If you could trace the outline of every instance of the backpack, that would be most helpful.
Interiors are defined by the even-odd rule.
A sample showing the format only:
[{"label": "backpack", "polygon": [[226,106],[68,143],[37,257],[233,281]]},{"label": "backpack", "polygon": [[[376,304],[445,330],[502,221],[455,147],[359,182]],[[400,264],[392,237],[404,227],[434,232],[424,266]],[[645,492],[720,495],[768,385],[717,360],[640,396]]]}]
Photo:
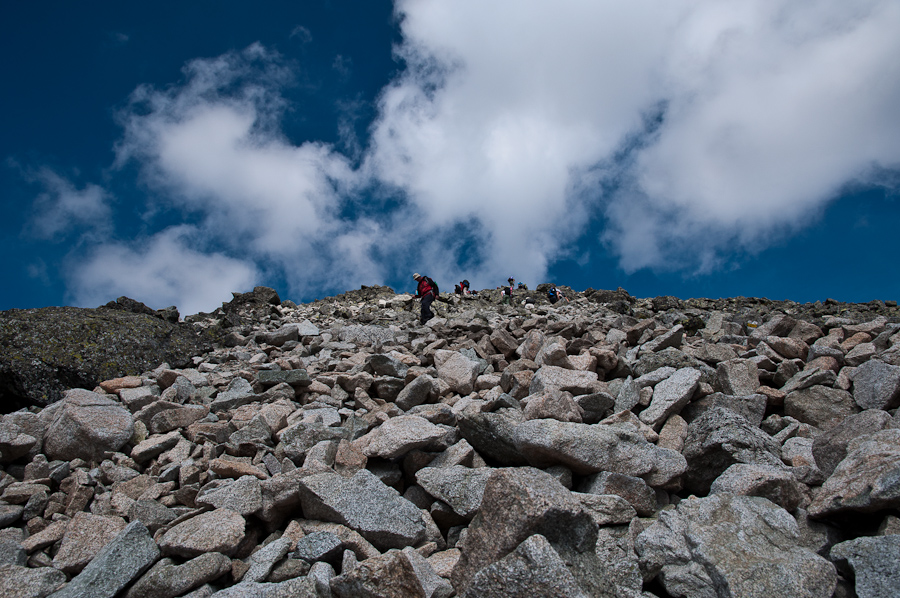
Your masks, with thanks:
[{"label": "backpack", "polygon": [[429,284],[432,288],[436,298],[437,297],[438,297],[440,293],[439,288],[437,284],[434,280],[429,277],[425,276],[425,279]]},{"label": "backpack", "polygon": [[548,291],[547,295],[549,299],[553,299],[557,297],[556,296],[557,291],[555,287],[551,287]]}]

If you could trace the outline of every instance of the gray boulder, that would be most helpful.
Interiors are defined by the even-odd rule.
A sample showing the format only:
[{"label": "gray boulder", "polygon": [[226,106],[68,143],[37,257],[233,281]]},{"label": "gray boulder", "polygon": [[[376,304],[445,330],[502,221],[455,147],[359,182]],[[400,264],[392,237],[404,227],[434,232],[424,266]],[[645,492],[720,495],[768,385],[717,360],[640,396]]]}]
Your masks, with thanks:
[{"label": "gray boulder", "polygon": [[754,426],[758,427],[764,419],[768,400],[766,396],[761,394],[754,394],[743,396],[734,396],[716,392],[691,403],[684,408],[680,414],[686,421],[691,422],[712,409],[719,407],[728,409],[744,417]]},{"label": "gray boulder", "polygon": [[0,564],[0,593],[9,598],[17,597],[43,598],[51,594],[67,581],[65,573],[51,567],[32,568],[11,564]]},{"label": "gray boulder", "polygon": [[625,499],[636,511],[638,515],[645,517],[649,516],[656,512],[657,506],[657,499],[655,491],[647,485],[643,479],[619,473],[605,471],[586,477],[578,489],[580,492],[598,495],[616,495]]},{"label": "gray boulder", "polygon": [[174,598],[221,577],[231,571],[231,559],[218,552],[208,552],[200,555],[179,565],[170,558],[163,558],[154,565],[125,593],[124,598]]},{"label": "gray boulder", "polygon": [[736,463],[724,471],[712,484],[710,488],[710,494],[726,492],[737,495],[763,497],[792,512],[797,508],[803,499],[801,486],[791,473],[785,469],[764,465]]},{"label": "gray boulder", "polygon": [[858,412],[857,408],[850,393],[846,391],[819,385],[815,385],[803,389],[794,391],[786,395],[784,402],[784,408],[785,414],[798,420],[824,430],[833,428],[846,418]]},{"label": "gray boulder", "polygon": [[367,540],[381,550],[414,546],[426,538],[426,526],[420,510],[409,501],[401,497],[397,491],[383,483],[368,470],[361,470],[348,479],[334,473],[320,473],[303,478],[300,482],[301,501],[303,512],[307,518],[340,523],[358,532]]},{"label": "gray boulder", "polygon": [[140,522],[132,522],[127,526],[92,559],[90,563],[61,590],[52,595],[56,598],[112,598],[151,567],[160,556],[160,551],[147,530]]},{"label": "gray boulder", "polygon": [[838,465],[847,455],[847,447],[850,441],[857,437],[873,433],[887,428],[894,427],[890,414],[882,410],[876,409],[871,409],[849,416],[840,423],[814,439],[812,445],[812,453],[816,464],[826,476],[830,476]]},{"label": "gray boulder", "polygon": [[395,400],[395,404],[401,409],[407,411],[412,408],[427,402],[434,391],[434,380],[429,376],[424,375],[417,377],[400,391]]},{"label": "gray boulder", "polygon": [[879,409],[888,410],[900,405],[900,366],[890,365],[876,359],[871,359],[857,367],[852,376],[853,382],[853,399],[861,409]]},{"label": "gray boulder", "polygon": [[563,559],[544,536],[536,534],[528,538],[507,555],[477,572],[472,580],[466,596],[489,596],[497,598],[518,598],[524,596],[535,596],[561,598],[588,598],[592,595],[583,590]]},{"label": "gray boulder", "polygon": [[446,588],[443,594],[426,591],[406,551],[390,550],[384,554],[368,559],[354,569],[344,572],[330,581],[330,592],[338,598],[374,598],[379,597],[442,598],[450,595]]},{"label": "gray boulder", "polygon": [[434,362],[439,378],[448,384],[452,391],[464,396],[473,392],[476,379],[480,375],[483,368],[482,364],[457,351],[450,351],[441,349],[436,351],[434,355]]},{"label": "gray boulder", "polygon": [[466,590],[478,572],[512,552],[523,542],[535,534],[541,534],[562,555],[574,577],[590,592],[594,590],[607,590],[598,559],[593,551],[597,537],[597,527],[578,499],[549,474],[532,468],[517,468],[496,471],[489,479],[483,496],[482,507],[469,527],[467,535],[460,545],[461,554],[450,578],[457,591]]},{"label": "gray boulder", "polygon": [[808,509],[811,516],[821,517],[849,511],[869,512],[900,507],[900,429],[889,429],[855,438],[847,444],[847,455],[838,465],[823,485]]},{"label": "gray boulder", "polygon": [[105,452],[116,452],[126,444],[134,435],[134,420],[131,413],[118,402],[93,392],[81,389],[75,389],[66,392],[64,399],[43,411],[40,416],[47,424],[43,449],[48,458],[68,461],[77,458],[101,461]]},{"label": "gray boulder", "polygon": [[433,497],[446,503],[459,515],[467,519],[471,519],[481,506],[482,498],[487,481],[495,470],[483,467],[474,469],[457,465],[446,467],[427,467],[419,470],[415,477],[418,484]]},{"label": "gray boulder", "polygon": [[900,534],[874,537],[862,537],[837,544],[831,550],[831,559],[838,561],[846,561],[854,571],[855,579],[855,590],[858,598],[880,598],[897,595],[900,584]]},{"label": "gray boulder", "polygon": [[354,442],[367,457],[378,457],[388,459],[393,459],[402,456],[415,449],[440,448],[441,442],[451,430],[447,427],[433,424],[421,417],[414,415],[405,415],[390,419]]},{"label": "gray boulder", "polygon": [[658,447],[648,442],[640,432],[623,425],[588,425],[545,419],[525,421],[515,427],[515,444],[517,449],[533,466],[542,468],[562,464],[581,476],[602,471],[610,471],[643,478],[651,486],[665,486],[686,471],[687,465],[682,456],[675,451]]},{"label": "gray boulder", "polygon": [[513,409],[506,409],[487,413],[467,411],[460,414],[457,424],[462,436],[486,461],[503,466],[516,466],[529,464],[525,457],[520,452],[516,445],[515,434],[516,427],[525,419],[521,410]]},{"label": "gray boulder", "polygon": [[198,507],[210,507],[214,509],[228,509],[246,517],[255,513],[263,508],[262,488],[260,480],[253,475],[246,475],[234,480],[225,480],[223,484],[200,492],[195,498],[195,502]]},{"label": "gray boulder", "polygon": [[780,446],[768,435],[757,427],[751,425],[745,418],[730,410],[719,407],[710,410],[688,426],[688,433],[682,453],[687,462],[687,471],[683,477],[685,489],[700,495],[706,495],[713,480],[723,473],[727,468],[736,463],[746,463],[768,465],[775,467],[783,466],[780,457]]},{"label": "gray boulder", "polygon": [[598,377],[595,372],[569,369],[550,365],[545,365],[537,370],[532,378],[529,389],[529,394],[538,394],[553,390],[560,391],[567,391],[575,395],[587,394],[598,391]]},{"label": "gray boulder", "polygon": [[759,386],[759,377],[757,365],[749,359],[734,359],[717,363],[717,380],[719,388],[726,394],[742,396],[754,394]]},{"label": "gray boulder", "polygon": [[157,542],[163,554],[188,558],[193,558],[207,552],[220,552],[226,555],[232,554],[244,538],[246,522],[244,518],[236,512],[226,509],[218,509],[199,514],[179,523],[164,533]]},{"label": "gray boulder", "polygon": [[763,498],[717,494],[704,498],[685,500],[679,503],[676,509],[660,511],[659,519],[637,537],[635,545],[645,579],[657,577],[668,593],[674,596],[688,596],[700,598],[719,598],[729,596],[765,596],[771,598],[819,598],[832,595],[836,584],[836,571],[830,562],[799,544],[799,531],[796,522],[787,511]]},{"label": "gray boulder", "polygon": [[701,373],[691,368],[682,368],[655,386],[651,402],[647,409],[641,412],[639,418],[646,424],[658,430],[672,414],[677,414],[690,401],[699,384]]}]

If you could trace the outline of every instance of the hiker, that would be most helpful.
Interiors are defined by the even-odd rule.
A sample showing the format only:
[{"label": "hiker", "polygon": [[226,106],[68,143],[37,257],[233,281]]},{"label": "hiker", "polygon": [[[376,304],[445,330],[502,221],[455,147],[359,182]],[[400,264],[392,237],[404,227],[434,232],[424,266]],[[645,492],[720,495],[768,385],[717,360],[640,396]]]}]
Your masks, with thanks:
[{"label": "hiker", "polygon": [[548,298],[551,304],[554,304],[561,299],[565,299],[568,303],[568,299],[554,286],[552,284],[548,292]]},{"label": "hiker", "polygon": [[470,284],[469,281],[465,279],[456,285],[456,294],[465,295],[472,294],[469,287]]},{"label": "hiker", "polygon": [[508,280],[509,286],[505,286],[501,287],[501,291],[502,299],[501,304],[510,304],[511,302],[512,291],[514,287],[514,283],[515,281],[513,277],[509,277]]},{"label": "hiker", "polygon": [[414,273],[413,277],[418,283],[415,298],[421,298],[421,309],[420,322],[423,326],[429,320],[433,318],[434,314],[431,310],[431,305],[435,298],[437,292],[435,283],[429,277],[420,275],[419,273]]},{"label": "hiker", "polygon": [[528,289],[527,285],[524,283],[519,281],[517,289],[527,291]]}]

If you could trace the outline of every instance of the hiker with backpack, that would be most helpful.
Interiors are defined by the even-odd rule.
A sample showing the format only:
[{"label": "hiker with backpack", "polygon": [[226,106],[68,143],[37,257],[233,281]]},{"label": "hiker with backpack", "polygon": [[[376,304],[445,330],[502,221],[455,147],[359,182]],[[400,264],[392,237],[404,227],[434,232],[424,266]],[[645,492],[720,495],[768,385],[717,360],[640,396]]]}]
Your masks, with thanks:
[{"label": "hiker with backpack", "polygon": [[561,299],[565,299],[568,303],[568,299],[554,286],[552,284],[548,292],[548,299],[552,305]]},{"label": "hiker with backpack", "polygon": [[456,294],[465,295],[475,294],[470,291],[470,285],[469,281],[465,279],[456,285]]},{"label": "hiker with backpack", "polygon": [[421,299],[421,308],[420,323],[423,325],[435,316],[431,309],[431,305],[439,293],[438,286],[431,278],[416,273],[412,276],[418,283],[417,289],[415,297]]},{"label": "hiker with backpack", "polygon": [[509,286],[505,286],[501,287],[501,293],[502,297],[501,304],[510,304],[515,281],[514,277],[509,277],[508,280]]}]

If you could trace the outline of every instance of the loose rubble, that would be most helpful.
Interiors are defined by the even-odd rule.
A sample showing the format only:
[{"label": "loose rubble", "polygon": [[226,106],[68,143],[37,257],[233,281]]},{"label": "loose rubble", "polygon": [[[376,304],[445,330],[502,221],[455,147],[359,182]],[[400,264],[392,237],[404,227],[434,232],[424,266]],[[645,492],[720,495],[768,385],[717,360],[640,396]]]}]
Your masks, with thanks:
[{"label": "loose rubble", "polygon": [[[501,305],[499,293],[491,290],[433,305],[439,315],[421,327],[410,296],[373,286],[300,306],[261,286],[212,312],[179,319],[172,307],[157,313],[126,297],[99,309],[153,318],[204,341],[190,360],[59,390],[59,401],[6,413],[0,420],[0,592],[13,597],[215,597],[247,596],[372,597],[576,596],[638,598],[757,596],[796,598],[897,595],[900,574],[900,312],[894,302],[801,304],[760,299],[635,299],[623,291],[564,291],[571,302],[550,306],[537,291],[514,290],[512,305]],[[4,361],[6,379],[17,379]]]}]

